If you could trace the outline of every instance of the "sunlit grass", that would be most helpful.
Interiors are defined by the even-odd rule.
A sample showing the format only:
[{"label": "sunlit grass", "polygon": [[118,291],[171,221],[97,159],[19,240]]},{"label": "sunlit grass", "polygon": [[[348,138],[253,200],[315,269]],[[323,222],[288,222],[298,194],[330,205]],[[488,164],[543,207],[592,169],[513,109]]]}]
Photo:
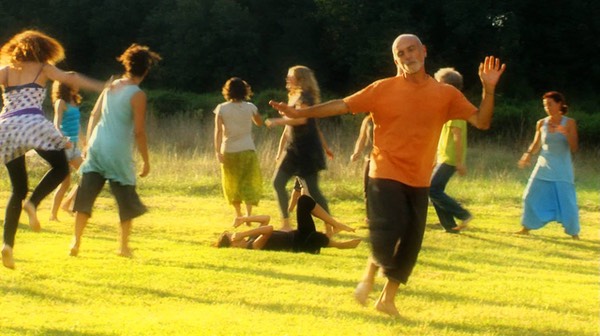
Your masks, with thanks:
[{"label": "sunlit grass", "polygon": [[[511,234],[519,228],[522,192],[530,171],[515,168],[520,149],[492,143],[474,144],[469,150],[469,176],[452,179],[448,190],[469,208],[476,217],[470,229],[458,236],[444,233],[430,207],[423,249],[408,286],[402,286],[396,302],[403,318],[394,321],[354,302],[351,294],[362,272],[369,252],[361,183],[363,163],[347,163],[356,130],[336,133],[325,124],[326,133],[337,156],[322,175],[322,187],[334,215],[358,229],[341,237],[361,236],[365,241],[355,250],[324,249],[320,255],[298,254],[212,248],[212,244],[221,231],[229,229],[234,210],[221,197],[220,175],[212,149],[211,123],[173,119],[169,121],[151,121],[152,172],[148,178],[139,180],[139,192],[151,212],[135,220],[131,244],[135,251],[133,260],[116,257],[118,216],[110,192],[102,192],[86,231],[79,258],[67,257],[74,219],[60,212],[62,222],[49,222],[49,200],[41,204],[42,233],[31,233],[26,223],[20,226],[15,247],[16,271],[1,269],[0,335],[439,335],[520,335],[597,335],[599,318],[598,279],[600,205],[599,198],[600,183],[596,174],[599,159],[584,152],[576,157],[577,192],[582,226],[581,241],[571,240],[555,222],[525,238]],[[277,224],[277,209],[270,182],[274,167],[275,150],[281,130],[258,130],[256,136],[264,177],[264,198],[254,213],[271,214]],[[32,186],[43,171],[43,164],[34,158],[28,162],[32,170]],[[0,172],[0,199],[7,199],[9,186],[5,171]],[[375,290],[380,290],[384,279],[378,278]],[[376,299],[376,291],[370,296],[370,304]]]}]

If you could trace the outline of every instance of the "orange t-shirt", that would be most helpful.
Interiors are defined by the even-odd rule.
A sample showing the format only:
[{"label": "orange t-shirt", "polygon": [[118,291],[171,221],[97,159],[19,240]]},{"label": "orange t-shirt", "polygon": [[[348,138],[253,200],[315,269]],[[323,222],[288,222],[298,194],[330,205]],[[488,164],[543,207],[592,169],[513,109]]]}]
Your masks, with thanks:
[{"label": "orange t-shirt", "polygon": [[440,131],[445,122],[452,119],[467,119],[477,111],[476,107],[468,101],[462,93],[452,86],[440,83],[429,77],[425,83],[417,84],[407,81],[402,75],[377,81],[358,92],[345,98],[344,101],[352,113],[370,112],[374,122],[373,139],[369,176],[373,178],[391,179],[415,187],[429,187]]}]

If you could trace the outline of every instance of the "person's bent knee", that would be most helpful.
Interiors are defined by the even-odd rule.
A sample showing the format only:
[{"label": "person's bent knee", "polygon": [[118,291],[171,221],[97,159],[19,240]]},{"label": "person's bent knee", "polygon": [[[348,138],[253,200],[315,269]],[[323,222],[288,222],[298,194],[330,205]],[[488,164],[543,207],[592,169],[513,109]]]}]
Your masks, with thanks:
[{"label": "person's bent knee", "polygon": [[299,212],[302,208],[302,210],[306,210],[311,211],[313,210],[316,204],[314,200],[310,197],[306,195],[301,195],[298,200],[297,206]]}]

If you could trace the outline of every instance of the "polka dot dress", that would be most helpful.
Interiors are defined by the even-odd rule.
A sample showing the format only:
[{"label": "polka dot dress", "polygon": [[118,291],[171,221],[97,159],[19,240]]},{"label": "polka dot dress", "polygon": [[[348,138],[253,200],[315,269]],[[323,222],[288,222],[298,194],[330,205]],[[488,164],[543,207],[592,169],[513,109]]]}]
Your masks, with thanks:
[{"label": "polka dot dress", "polygon": [[[44,117],[41,107],[45,97],[46,89],[36,84],[28,84],[20,86],[7,88],[3,94],[3,98],[4,106],[0,115],[0,159],[4,164],[16,158],[25,154],[30,149],[53,150],[63,149],[67,141],[67,139],[61,135],[50,121]],[[26,109],[28,113],[18,114]]]}]

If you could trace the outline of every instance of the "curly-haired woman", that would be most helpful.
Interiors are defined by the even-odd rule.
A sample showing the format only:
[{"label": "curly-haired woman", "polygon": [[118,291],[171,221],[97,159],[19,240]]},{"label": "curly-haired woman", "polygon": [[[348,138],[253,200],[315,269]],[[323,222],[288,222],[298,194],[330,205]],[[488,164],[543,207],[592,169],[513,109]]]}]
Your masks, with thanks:
[{"label": "curly-haired woman", "polygon": [[[23,209],[28,214],[30,227],[34,231],[41,231],[41,226],[37,216],[37,208],[41,201],[61,183],[70,171],[64,150],[68,141],[43,114],[42,105],[46,95],[46,83],[50,80],[63,82],[73,87],[100,92],[103,88],[103,83],[85,77],[76,73],[63,71],[54,65],[65,58],[63,46],[55,39],[41,32],[34,30],[26,30],[14,36],[0,48],[0,86],[2,87],[3,107],[0,113],[0,159],[6,166],[12,186],[12,191],[6,208],[2,254],[2,262],[5,267],[14,269],[13,248],[20,215]],[[28,191],[27,172],[24,154],[31,149],[35,150],[51,167],[24,203]]]},{"label": "curly-haired woman", "polygon": [[146,77],[151,67],[161,59],[159,55],[145,46],[133,44],[118,59],[126,70],[121,78],[114,80],[109,88],[105,89],[98,99],[90,117],[87,130],[89,142],[86,158],[80,169],[82,176],[74,205],[76,216],[74,238],[70,252],[73,257],[78,254],[84,229],[91,215],[94,202],[107,180],[116,199],[120,218],[121,238],[119,256],[132,257],[128,242],[133,219],[148,211],[142,203],[136,190],[136,175],[133,154],[134,142],[144,162],[139,177],[146,177],[150,170],[145,121],[147,100],[146,95],[138,86]]}]

